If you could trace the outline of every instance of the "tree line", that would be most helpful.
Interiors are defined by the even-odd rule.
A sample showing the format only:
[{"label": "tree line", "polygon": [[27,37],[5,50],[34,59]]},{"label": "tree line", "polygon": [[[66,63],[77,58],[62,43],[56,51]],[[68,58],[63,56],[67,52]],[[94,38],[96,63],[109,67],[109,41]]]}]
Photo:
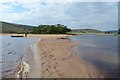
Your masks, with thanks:
[{"label": "tree line", "polygon": [[34,27],[32,33],[37,34],[66,34],[66,33],[71,31],[71,29],[67,28],[67,26],[60,24],[56,24],[58,25],[39,25],[38,27]]}]

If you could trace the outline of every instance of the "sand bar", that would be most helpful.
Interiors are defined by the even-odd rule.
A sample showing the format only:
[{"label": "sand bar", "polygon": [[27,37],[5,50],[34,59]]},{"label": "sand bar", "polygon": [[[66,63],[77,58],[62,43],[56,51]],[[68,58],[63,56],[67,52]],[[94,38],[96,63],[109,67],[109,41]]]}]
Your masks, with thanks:
[{"label": "sand bar", "polygon": [[[103,77],[93,66],[83,61],[82,59],[78,58],[73,49],[77,44],[76,42],[73,42],[67,39],[61,39],[60,40],[61,36],[57,36],[51,37],[49,35],[49,38],[43,37],[42,38],[38,45],[38,46],[40,49],[40,53],[41,69],[42,67],[41,72],[41,77],[44,78],[98,78]],[[63,37],[66,37],[67,35],[66,36],[64,35]]]}]

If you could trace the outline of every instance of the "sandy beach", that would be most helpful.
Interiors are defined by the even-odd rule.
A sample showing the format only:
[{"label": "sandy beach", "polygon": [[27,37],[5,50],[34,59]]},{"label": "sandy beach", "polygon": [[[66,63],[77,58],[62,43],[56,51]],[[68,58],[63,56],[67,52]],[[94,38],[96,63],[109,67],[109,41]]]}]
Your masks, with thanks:
[{"label": "sandy beach", "polygon": [[41,73],[40,77],[43,78],[99,78],[103,76],[91,65],[85,62],[81,59],[77,57],[76,53],[73,49],[77,44],[77,42],[73,42],[67,39],[63,39],[62,37],[67,37],[69,35],[43,35],[39,37],[42,38],[38,44],[41,64]]}]

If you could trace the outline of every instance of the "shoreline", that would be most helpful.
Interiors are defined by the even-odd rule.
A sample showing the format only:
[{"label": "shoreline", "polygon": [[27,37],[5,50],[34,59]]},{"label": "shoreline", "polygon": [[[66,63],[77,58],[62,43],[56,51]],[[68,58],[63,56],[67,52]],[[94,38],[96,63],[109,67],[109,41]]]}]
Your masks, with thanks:
[{"label": "shoreline", "polygon": [[35,42],[34,46],[31,46],[31,50],[32,48],[31,53],[32,51],[31,56],[32,54],[31,59],[27,60],[30,62],[30,72],[27,74],[28,78],[41,78],[41,71],[40,66],[41,68],[41,63],[39,54],[39,50],[37,44],[38,46],[38,42],[40,42],[40,38],[39,40]]},{"label": "shoreline", "polygon": [[[77,44],[77,42],[69,41],[71,40],[65,39],[68,37],[73,35],[29,35],[28,37],[36,38],[41,39],[35,43],[36,45],[35,51],[36,50],[38,50],[38,52],[35,52],[30,49],[32,48],[28,49],[28,50],[31,55],[28,55],[28,64],[30,64],[31,69],[27,76],[29,76],[26,78],[103,78],[103,76],[99,73],[97,69],[96,69],[91,65],[87,63],[81,59],[77,57],[76,53],[73,49]],[[36,59],[34,59],[34,54],[36,54]]]}]

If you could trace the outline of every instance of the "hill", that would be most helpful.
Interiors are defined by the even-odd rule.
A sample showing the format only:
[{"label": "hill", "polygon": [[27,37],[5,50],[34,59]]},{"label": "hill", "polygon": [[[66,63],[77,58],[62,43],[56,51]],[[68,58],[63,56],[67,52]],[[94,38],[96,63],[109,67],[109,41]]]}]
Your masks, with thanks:
[{"label": "hill", "polygon": [[75,33],[102,33],[102,31],[94,29],[73,29],[72,32]]},{"label": "hill", "polygon": [[24,25],[12,23],[0,21],[1,24],[2,22],[2,33],[20,33],[31,32],[34,26]]}]

